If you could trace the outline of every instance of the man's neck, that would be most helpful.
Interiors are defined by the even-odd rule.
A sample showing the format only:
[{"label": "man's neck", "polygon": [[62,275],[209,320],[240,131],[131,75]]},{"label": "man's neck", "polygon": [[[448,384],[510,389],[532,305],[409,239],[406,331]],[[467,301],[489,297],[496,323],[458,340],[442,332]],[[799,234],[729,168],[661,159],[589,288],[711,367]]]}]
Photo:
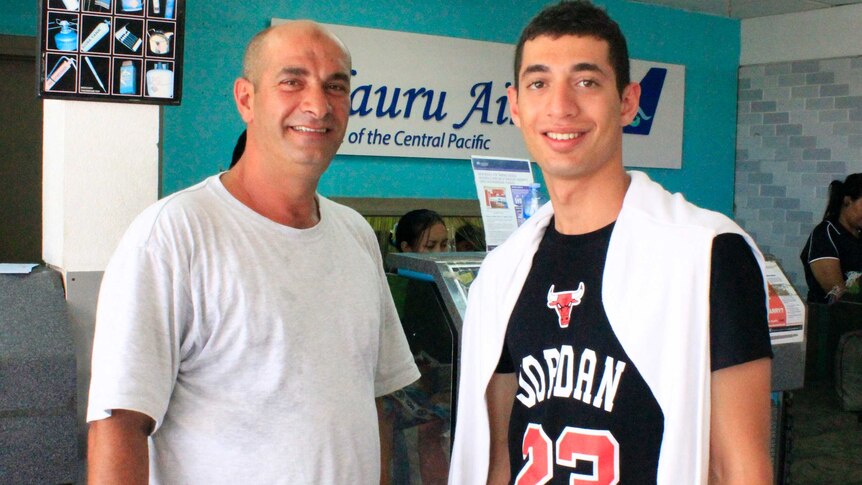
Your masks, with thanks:
[{"label": "man's neck", "polygon": [[242,160],[230,170],[222,175],[221,180],[227,190],[239,201],[261,215],[279,224],[299,229],[314,227],[320,220],[319,206],[316,195],[317,180],[305,180],[301,177],[291,177],[286,174],[266,172],[263,165],[249,159]]},{"label": "man's neck", "polygon": [[619,170],[592,175],[594,176],[562,180],[546,180],[550,197],[554,205],[555,227],[561,234],[574,235],[592,232],[608,225],[616,220],[622,208],[622,204],[631,179],[620,165]]}]

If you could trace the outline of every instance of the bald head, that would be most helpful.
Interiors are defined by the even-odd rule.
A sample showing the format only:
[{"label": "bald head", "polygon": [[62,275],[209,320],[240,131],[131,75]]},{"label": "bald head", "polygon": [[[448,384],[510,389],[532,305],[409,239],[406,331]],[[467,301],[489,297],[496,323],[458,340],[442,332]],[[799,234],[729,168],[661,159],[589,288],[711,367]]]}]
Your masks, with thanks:
[{"label": "bald head", "polygon": [[281,41],[281,47],[290,46],[292,40],[302,37],[307,37],[319,42],[326,42],[334,44],[342,51],[348,66],[351,66],[351,56],[345,44],[336,36],[318,23],[308,20],[295,20],[267,28],[256,34],[249,42],[246,48],[243,61],[242,77],[250,81],[256,86],[258,81],[261,67],[264,62],[263,56],[266,51],[266,46],[276,40]]}]

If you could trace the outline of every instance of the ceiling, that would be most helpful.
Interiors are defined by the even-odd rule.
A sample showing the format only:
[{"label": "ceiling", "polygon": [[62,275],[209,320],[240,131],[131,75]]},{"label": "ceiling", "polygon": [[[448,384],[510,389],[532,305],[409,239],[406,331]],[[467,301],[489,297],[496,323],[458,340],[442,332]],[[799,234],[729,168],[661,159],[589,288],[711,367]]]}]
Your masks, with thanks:
[{"label": "ceiling", "polygon": [[661,5],[689,11],[710,14],[739,19],[743,19],[800,12],[851,4],[862,4],[862,0],[631,0],[640,3]]}]

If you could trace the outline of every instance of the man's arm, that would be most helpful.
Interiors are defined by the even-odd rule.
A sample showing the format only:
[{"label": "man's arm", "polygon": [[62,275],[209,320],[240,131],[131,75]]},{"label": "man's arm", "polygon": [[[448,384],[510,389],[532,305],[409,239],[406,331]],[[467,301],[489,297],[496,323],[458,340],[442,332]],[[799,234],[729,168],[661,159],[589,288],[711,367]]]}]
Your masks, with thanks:
[{"label": "man's arm", "polygon": [[508,431],[511,412],[518,385],[515,373],[494,373],[486,390],[486,401],[489,415],[490,441],[488,485],[508,484],[510,480],[510,467],[508,445]]},{"label": "man's arm", "polygon": [[147,439],[155,424],[152,418],[140,412],[118,409],[114,409],[110,417],[90,423],[88,437],[88,483],[92,485],[115,484],[146,485],[148,481],[149,464],[148,459],[148,443]]},{"label": "man's arm", "polygon": [[380,476],[380,485],[391,485],[390,467],[393,454],[394,428],[392,415],[386,411],[385,397],[378,397],[375,401],[376,403],[379,428],[380,450],[381,465]]},{"label": "man's arm", "polygon": [[772,465],[769,454],[770,420],[771,358],[763,358],[718,370],[712,373],[711,386],[710,449],[709,484],[738,484],[755,485],[772,483]]}]

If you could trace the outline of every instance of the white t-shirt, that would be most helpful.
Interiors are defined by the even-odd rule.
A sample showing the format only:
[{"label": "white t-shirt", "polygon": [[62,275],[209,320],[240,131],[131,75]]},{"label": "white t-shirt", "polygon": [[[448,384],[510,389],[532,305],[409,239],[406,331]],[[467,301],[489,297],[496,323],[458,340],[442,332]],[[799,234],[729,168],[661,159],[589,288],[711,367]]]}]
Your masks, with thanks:
[{"label": "white t-shirt", "polygon": [[161,201],[144,211],[128,229],[104,274],[97,313],[88,414],[88,422],[108,417],[112,408],[140,411],[157,421],[149,443],[151,483],[274,483],[307,484],[379,482],[379,451],[375,397],[393,392],[419,377],[387,287],[378,247],[369,226],[357,212],[319,196],[321,221],[311,229],[296,229],[275,223],[244,206],[225,189],[217,175]]}]

